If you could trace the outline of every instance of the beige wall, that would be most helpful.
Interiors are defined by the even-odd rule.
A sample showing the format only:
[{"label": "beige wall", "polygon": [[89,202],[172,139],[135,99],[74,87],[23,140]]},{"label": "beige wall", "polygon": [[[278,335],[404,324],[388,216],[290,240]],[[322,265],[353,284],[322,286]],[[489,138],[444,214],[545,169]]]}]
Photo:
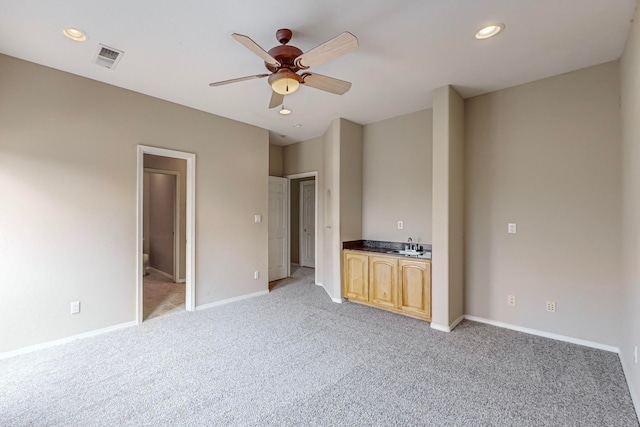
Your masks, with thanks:
[{"label": "beige wall", "polygon": [[145,194],[149,199],[149,233],[146,238],[149,244],[149,266],[169,275],[174,277],[174,254],[175,248],[173,234],[175,226],[175,220],[176,176],[168,174],[152,173],[144,172],[148,177],[149,186],[145,190]]},{"label": "beige wall", "polygon": [[323,137],[320,137],[285,146],[284,145],[283,156],[283,166],[284,176],[301,173],[317,171],[321,174],[323,166],[322,164],[323,158]]},{"label": "beige wall", "polygon": [[[180,219],[179,230],[180,241],[179,280],[184,281],[186,277],[186,219],[187,167],[186,160],[146,154],[144,156],[144,164],[145,168],[159,169],[179,172],[180,176],[179,207],[179,215]],[[145,209],[145,228],[147,225],[147,218],[146,214],[149,209]],[[143,249],[146,254],[148,249],[143,245]],[[149,243],[145,240],[145,244]]]},{"label": "beige wall", "polygon": [[340,285],[340,249],[340,132],[340,119],[335,119],[328,128],[323,137],[323,194],[321,198],[323,202],[323,245],[322,249],[323,261],[323,286],[331,298],[336,300],[341,298]]},{"label": "beige wall", "polygon": [[[0,230],[0,271],[4,272],[0,290],[0,353],[135,320],[136,306],[136,185],[137,145],[142,144],[191,152],[197,155],[196,192],[196,301],[198,305],[267,289],[267,223],[253,223],[254,213],[268,214],[268,131],[27,62],[0,55]],[[69,315],[69,303],[81,300],[81,314]],[[253,270],[265,272],[258,281],[253,279]]]},{"label": "beige wall", "polygon": [[273,144],[269,144],[269,175],[272,176],[283,177],[283,166],[284,158],[283,160],[284,147]]},{"label": "beige wall", "polygon": [[439,329],[449,330],[464,313],[463,273],[464,265],[463,240],[464,217],[463,213],[464,175],[464,102],[458,93],[450,86],[444,86],[434,90],[433,95],[434,102],[433,113],[433,155],[432,206],[433,230],[432,285],[432,327]]},{"label": "beige wall", "polygon": [[324,236],[325,232],[324,223],[324,207],[323,156],[323,137],[320,137],[284,146],[283,155],[283,175],[286,176],[303,173],[317,172],[316,187],[318,207],[316,207],[317,215],[316,245],[317,249],[315,270],[317,283],[322,284],[324,275],[323,258]]},{"label": "beige wall", "polygon": [[340,149],[339,164],[340,206],[340,242],[362,239],[362,227],[363,207],[362,203],[363,183],[363,160],[362,156],[363,146],[363,126],[344,119],[340,119]]},{"label": "beige wall", "polygon": [[[623,301],[620,284],[620,244],[621,234],[619,69],[616,61],[470,99],[465,102],[466,126],[466,185],[465,270],[466,314],[616,346],[620,337],[620,306]],[[545,311],[545,300],[557,301],[557,312],[553,314]],[[506,304],[508,294],[517,296],[517,307],[511,307]],[[506,234],[509,222],[517,223],[517,234]]]},{"label": "beige wall", "polygon": [[[432,234],[432,109],[428,109],[367,125],[363,128],[363,201],[362,231],[363,239],[404,242],[410,237],[416,242],[432,244]],[[397,230],[397,223],[401,219],[405,225],[402,230]]]},{"label": "beige wall", "polygon": [[638,261],[640,257],[640,9],[638,9],[632,24],[632,28],[621,61],[622,144],[622,176],[623,200],[622,223],[623,249],[623,289],[621,341],[620,345],[621,357],[636,407],[636,411],[640,413],[640,365],[634,363],[634,346],[640,346],[640,265]]}]

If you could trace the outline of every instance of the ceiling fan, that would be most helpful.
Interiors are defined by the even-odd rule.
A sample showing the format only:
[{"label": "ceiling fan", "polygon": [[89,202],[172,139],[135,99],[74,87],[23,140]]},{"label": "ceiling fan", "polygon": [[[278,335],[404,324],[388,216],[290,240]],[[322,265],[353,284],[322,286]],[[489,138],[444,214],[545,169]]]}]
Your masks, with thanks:
[{"label": "ceiling fan", "polygon": [[[357,38],[349,32],[345,32],[330,40],[304,53],[295,46],[287,45],[292,36],[292,31],[288,29],[278,29],[276,33],[276,39],[282,44],[271,49],[267,52],[247,36],[235,33],[231,36],[237,41],[264,60],[266,67],[272,74],[260,74],[217,82],[209,84],[213,87],[254,79],[267,77],[272,89],[272,95],[268,108],[274,108],[284,103],[284,96],[295,92],[301,84],[339,95],[346,93],[351,87],[352,83],[319,74],[307,72],[306,70],[354,50],[358,47]],[[305,71],[301,75],[297,72],[301,70]]]}]

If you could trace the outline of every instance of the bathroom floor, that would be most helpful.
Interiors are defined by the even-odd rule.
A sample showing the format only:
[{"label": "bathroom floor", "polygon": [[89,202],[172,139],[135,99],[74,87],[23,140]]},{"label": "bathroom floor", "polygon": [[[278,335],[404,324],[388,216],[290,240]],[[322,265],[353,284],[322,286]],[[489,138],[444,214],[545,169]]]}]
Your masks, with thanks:
[{"label": "bathroom floor", "polygon": [[175,283],[155,271],[151,270],[148,276],[144,276],[143,303],[143,320],[146,320],[173,312],[180,311],[185,309],[185,283]]}]

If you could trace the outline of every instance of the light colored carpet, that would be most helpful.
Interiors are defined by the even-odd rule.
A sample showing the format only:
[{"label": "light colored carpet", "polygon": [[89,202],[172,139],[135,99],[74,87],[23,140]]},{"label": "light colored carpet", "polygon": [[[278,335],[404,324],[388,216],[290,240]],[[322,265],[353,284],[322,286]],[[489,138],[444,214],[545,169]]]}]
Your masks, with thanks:
[{"label": "light colored carpet", "polygon": [[281,280],[270,294],[194,313],[183,311],[156,318],[131,328],[0,361],[0,426],[123,426],[128,425],[307,426],[638,426],[617,354],[610,353],[466,321],[450,334],[432,330],[427,323],[355,304],[333,304],[323,290],[312,284],[310,269],[298,269],[295,279]]}]

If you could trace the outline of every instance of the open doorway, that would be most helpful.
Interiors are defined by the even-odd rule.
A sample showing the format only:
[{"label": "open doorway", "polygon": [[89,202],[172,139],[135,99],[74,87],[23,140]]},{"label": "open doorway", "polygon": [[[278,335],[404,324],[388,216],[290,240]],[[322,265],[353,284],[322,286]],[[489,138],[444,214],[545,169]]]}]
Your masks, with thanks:
[{"label": "open doorway", "polygon": [[186,205],[186,183],[184,179],[186,172],[186,160],[145,154],[144,159],[143,214],[143,258],[144,266],[143,289],[143,321],[173,312],[185,310],[185,244],[186,224],[184,220]]},{"label": "open doorway", "polygon": [[194,221],[195,211],[195,154],[138,145],[138,169],[137,258],[137,294],[138,298],[137,311],[137,319],[138,323],[153,317],[182,309],[193,311],[195,307],[194,259],[195,239]]},{"label": "open doorway", "polygon": [[[315,269],[317,252],[317,172],[310,172],[287,176],[290,183],[290,234],[290,254],[291,266],[290,276],[294,276],[299,268],[308,270]],[[313,274],[315,278],[314,282],[317,283],[317,276],[315,271],[308,271],[304,274]]]}]

